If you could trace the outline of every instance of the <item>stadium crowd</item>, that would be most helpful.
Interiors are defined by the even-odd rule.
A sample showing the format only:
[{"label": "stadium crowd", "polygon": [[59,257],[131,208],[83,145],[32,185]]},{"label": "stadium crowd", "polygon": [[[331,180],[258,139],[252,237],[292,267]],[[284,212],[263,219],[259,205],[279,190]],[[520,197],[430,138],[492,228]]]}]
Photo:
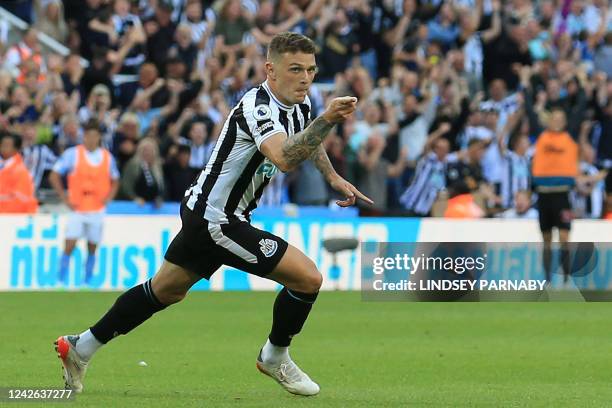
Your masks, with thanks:
[{"label": "stadium crowd", "polygon": [[[589,218],[611,217],[612,207],[612,129],[612,17],[609,0],[216,0],[24,0],[0,1],[0,5],[32,25],[15,44],[3,41],[0,62],[0,129],[17,137],[3,137],[1,169],[19,148],[37,192],[49,187],[47,175],[65,149],[82,143],[84,125],[94,118],[101,124],[102,143],[113,155],[120,173],[119,199],[147,202],[179,201],[199,170],[206,164],[227,114],[246,91],[264,81],[265,46],[276,32],[297,31],[315,40],[319,48],[317,85],[309,93],[315,117],[333,96],[355,95],[360,99],[356,115],[334,131],[324,144],[337,171],[375,201],[375,205],[361,207],[362,215],[437,215],[436,205],[462,192],[472,192],[482,211],[476,216],[535,217],[530,189],[530,159],[534,144],[557,111],[568,124],[567,131],[580,147],[580,177],[572,194],[575,216]],[[320,173],[307,161],[295,173],[277,174],[263,195],[261,205],[326,205],[334,198]],[[36,34],[41,31],[68,47],[71,54],[63,56],[43,51]],[[0,200],[10,193],[0,185]]]}]

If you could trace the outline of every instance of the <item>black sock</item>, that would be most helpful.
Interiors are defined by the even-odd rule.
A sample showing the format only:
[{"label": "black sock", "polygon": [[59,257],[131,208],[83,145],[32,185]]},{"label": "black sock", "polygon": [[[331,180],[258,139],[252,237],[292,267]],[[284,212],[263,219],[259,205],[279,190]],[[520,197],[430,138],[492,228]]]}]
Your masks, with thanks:
[{"label": "black sock", "polygon": [[287,288],[283,288],[279,293],[276,298],[273,309],[273,320],[272,329],[269,338],[270,342],[276,346],[286,347],[290,345],[292,337],[300,332],[317,297],[318,293],[310,294],[288,290]]},{"label": "black sock", "polygon": [[561,261],[564,277],[564,282],[568,282],[570,274],[571,273],[570,268],[570,255],[569,246],[566,244],[562,244],[561,251]]},{"label": "black sock", "polygon": [[549,283],[551,282],[552,274],[552,249],[550,246],[544,245],[543,252],[543,263],[546,281]]},{"label": "black sock", "polygon": [[114,304],[111,308],[90,330],[97,340],[104,344],[120,334],[126,334],[149,318],[155,313],[167,307],[160,302],[153,293],[151,285],[151,280],[147,280],[146,282],[130,289],[119,296]]}]

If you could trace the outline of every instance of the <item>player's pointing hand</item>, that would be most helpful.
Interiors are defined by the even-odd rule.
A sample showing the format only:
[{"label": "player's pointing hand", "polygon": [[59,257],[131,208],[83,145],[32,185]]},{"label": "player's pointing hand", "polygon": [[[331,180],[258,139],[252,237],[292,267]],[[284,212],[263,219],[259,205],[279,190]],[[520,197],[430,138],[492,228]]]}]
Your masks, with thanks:
[{"label": "player's pointing hand", "polygon": [[330,182],[331,187],[336,191],[346,197],[344,200],[337,200],[336,204],[342,207],[347,207],[355,204],[356,199],[358,198],[370,204],[375,204],[372,200],[363,194],[355,187],[350,183],[341,177],[337,175],[334,180]]},{"label": "player's pointing hand", "polygon": [[326,110],[323,114],[323,118],[330,123],[339,123],[343,122],[356,110],[357,102],[358,101],[356,97],[350,97],[342,97],[334,98],[329,105]]}]

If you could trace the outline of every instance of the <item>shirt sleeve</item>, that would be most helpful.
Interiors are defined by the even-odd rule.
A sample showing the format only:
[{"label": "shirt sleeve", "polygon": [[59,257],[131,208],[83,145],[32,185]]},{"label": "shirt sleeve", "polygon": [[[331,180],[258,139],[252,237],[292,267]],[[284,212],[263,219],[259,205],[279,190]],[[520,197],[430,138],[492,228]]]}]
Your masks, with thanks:
[{"label": "shirt sleeve", "polygon": [[459,155],[455,152],[451,152],[453,153],[449,153],[446,157],[446,162],[450,164],[455,163],[457,163],[459,159],[458,156]]},{"label": "shirt sleeve", "polygon": [[56,156],[51,149],[50,149],[45,145],[43,145],[44,157],[44,166],[43,166],[45,170],[51,170],[57,160]]},{"label": "shirt sleeve", "polygon": [[244,118],[245,118],[252,137],[259,151],[262,143],[271,136],[278,133],[287,133],[279,118],[280,111],[274,104],[261,104],[255,105],[255,101],[254,99],[250,101],[246,101],[243,108]]},{"label": "shirt sleeve", "polygon": [[57,173],[63,176],[70,172],[74,168],[76,160],[76,148],[69,148],[63,153],[53,166],[52,170]]},{"label": "shirt sleeve", "polygon": [[120,174],[114,156],[111,155],[110,158],[110,171],[111,179],[113,180],[117,180],[120,178]]}]

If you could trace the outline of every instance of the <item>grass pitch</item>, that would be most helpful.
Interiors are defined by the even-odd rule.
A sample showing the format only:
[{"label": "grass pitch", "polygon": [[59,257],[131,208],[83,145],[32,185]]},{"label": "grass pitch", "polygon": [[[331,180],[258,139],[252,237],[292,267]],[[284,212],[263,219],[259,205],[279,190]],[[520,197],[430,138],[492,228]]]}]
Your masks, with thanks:
[{"label": "grass pitch", "polygon": [[[83,393],[72,403],[57,403],[50,406],[117,407],[407,407],[504,407],[508,406],[567,407],[609,407],[612,400],[612,305],[607,303],[385,303],[362,302],[359,293],[322,293],[302,334],[293,341],[292,356],[322,387],[321,395],[309,398],[291,396],[269,378],[256,372],[255,358],[268,333],[274,293],[234,292],[216,293],[194,292],[183,302],[162,312],[127,336],[120,337],[98,352],[90,366]],[[54,292],[50,293],[0,293],[0,386],[52,388],[62,387],[60,364],[51,344],[58,335],[78,332],[94,323],[114,301],[118,293]],[[43,406],[36,403],[0,403],[6,406]],[[138,366],[139,361],[147,361],[148,367]]]}]

